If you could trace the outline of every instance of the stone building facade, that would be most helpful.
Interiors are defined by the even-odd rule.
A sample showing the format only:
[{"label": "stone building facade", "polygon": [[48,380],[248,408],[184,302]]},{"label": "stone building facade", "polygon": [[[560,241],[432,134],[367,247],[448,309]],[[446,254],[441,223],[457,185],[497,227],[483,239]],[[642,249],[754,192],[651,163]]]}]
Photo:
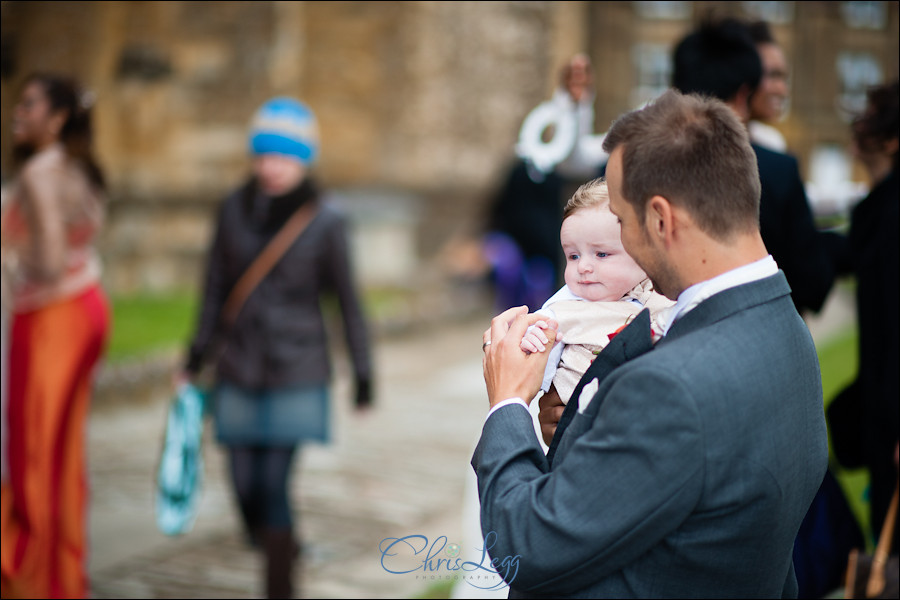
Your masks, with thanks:
[{"label": "stone building facade", "polygon": [[[324,148],[315,172],[326,187],[337,191],[358,227],[356,241],[360,275],[371,284],[402,285],[451,238],[476,234],[495,188],[510,164],[519,127],[527,112],[553,92],[561,64],[575,52],[587,51],[595,64],[597,129],[602,132],[613,118],[666,85],[666,52],[708,10],[770,19],[793,64],[792,110],[781,128],[805,164],[819,145],[846,143],[846,121],[834,105],[848,84],[836,68],[841,56],[869,56],[884,80],[897,75],[898,2],[428,2],[268,2],[121,2],[2,1],[2,46],[0,119],[8,124],[22,77],[37,69],[76,74],[95,94],[96,151],[110,181],[110,222],[104,242],[108,283],[115,291],[161,290],[195,285],[217,201],[247,174],[246,125],[255,107],[274,94],[290,94],[305,100],[319,116]],[[9,174],[9,127],[2,127],[3,175]],[[857,5],[864,25],[850,24],[847,5]]]}]

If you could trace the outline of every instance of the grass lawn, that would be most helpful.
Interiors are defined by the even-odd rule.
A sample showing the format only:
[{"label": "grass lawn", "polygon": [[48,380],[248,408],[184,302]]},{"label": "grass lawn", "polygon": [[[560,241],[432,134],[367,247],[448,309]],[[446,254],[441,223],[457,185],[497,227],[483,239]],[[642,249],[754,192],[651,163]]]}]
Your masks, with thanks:
[{"label": "grass lawn", "polygon": [[[851,327],[817,348],[822,375],[823,394],[826,407],[844,387],[853,381],[858,369],[858,333],[855,327]],[[844,470],[837,465],[832,456],[832,468],[862,528],[868,544],[871,546],[871,536],[866,493],[868,485],[868,474],[864,469],[852,470]]]},{"label": "grass lawn", "polygon": [[138,358],[160,352],[184,347],[192,334],[196,315],[197,300],[194,294],[185,292],[176,294],[121,296],[112,298],[112,323],[110,340],[107,353],[107,359],[112,362]]},{"label": "grass lawn", "polygon": [[[106,358],[112,362],[138,358],[167,350],[184,348],[193,334],[198,307],[197,293],[186,291],[159,295],[145,294],[112,297],[112,323],[111,336]],[[366,313],[374,319],[385,318],[408,308],[403,290],[376,289],[366,291],[363,298]],[[327,297],[321,305],[328,322],[339,320],[339,309],[335,298]]]},{"label": "grass lawn", "polygon": [[431,600],[446,599],[450,598],[456,582],[452,580],[449,580],[429,585],[422,594],[415,597],[418,600]]}]

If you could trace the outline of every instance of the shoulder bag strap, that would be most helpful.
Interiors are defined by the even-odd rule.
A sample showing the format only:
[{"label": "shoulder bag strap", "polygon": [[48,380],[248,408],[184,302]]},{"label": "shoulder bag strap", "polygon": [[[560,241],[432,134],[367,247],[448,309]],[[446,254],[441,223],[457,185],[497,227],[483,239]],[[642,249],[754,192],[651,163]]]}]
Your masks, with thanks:
[{"label": "shoulder bag strap", "polygon": [[223,306],[221,315],[223,322],[228,328],[234,323],[248,297],[315,217],[317,210],[314,202],[309,202],[296,211],[263,249],[241,276],[231,291]]}]

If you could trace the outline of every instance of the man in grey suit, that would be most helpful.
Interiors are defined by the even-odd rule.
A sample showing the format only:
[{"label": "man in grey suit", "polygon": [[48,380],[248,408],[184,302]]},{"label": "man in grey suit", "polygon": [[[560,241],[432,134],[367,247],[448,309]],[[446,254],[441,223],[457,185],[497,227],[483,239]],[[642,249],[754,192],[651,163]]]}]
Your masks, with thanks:
[{"label": "man in grey suit", "polygon": [[[664,321],[664,337],[653,347],[646,310],[611,341],[593,364],[568,403],[546,457],[536,437],[527,405],[539,389],[547,353],[526,354],[518,348],[527,326],[541,319],[520,306],[497,316],[485,334],[484,372],[491,409],[472,460],[478,477],[483,532],[495,541],[489,551],[495,559],[518,556],[518,569],[510,580],[510,597],[794,597],[798,592],[791,559],[793,541],[826,470],[827,446],[820,375],[814,344],[790,297],[790,287],[760,239],[758,218],[760,189],[755,157],[742,123],[723,102],[670,91],[645,108],[624,115],[614,123],[603,143],[610,156],[607,172],[612,211],[620,220],[624,247],[652,279],[658,291],[678,301]],[[595,395],[579,398],[585,383],[600,380]],[[556,339],[555,322],[544,331],[550,344]]]}]

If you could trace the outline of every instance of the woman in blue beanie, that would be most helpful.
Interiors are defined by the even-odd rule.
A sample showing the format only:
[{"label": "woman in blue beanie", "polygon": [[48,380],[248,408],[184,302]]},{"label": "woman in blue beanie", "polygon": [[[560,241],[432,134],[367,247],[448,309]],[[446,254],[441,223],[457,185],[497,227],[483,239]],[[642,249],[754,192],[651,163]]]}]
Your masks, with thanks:
[{"label": "woman in blue beanie", "polygon": [[[355,369],[357,410],[371,405],[371,367],[367,329],[352,273],[344,216],[320,199],[320,193],[308,173],[318,154],[319,141],[316,118],[307,106],[293,99],[280,97],[266,102],[253,117],[248,145],[253,162],[252,177],[226,198],[219,211],[214,240],[209,254],[201,311],[185,369],[185,379],[195,379],[205,361],[214,363],[216,383],[212,397],[217,440],[228,448],[234,490],[250,540],[264,550],[266,561],[266,592],[269,599],[292,596],[292,565],[301,548],[295,540],[289,496],[289,474],[299,445],[307,441],[329,441],[329,384],[331,368],[320,298],[331,292],[339,299],[347,344]],[[288,237],[289,246],[241,302],[229,294],[265,247],[298,215],[305,225]]]}]

